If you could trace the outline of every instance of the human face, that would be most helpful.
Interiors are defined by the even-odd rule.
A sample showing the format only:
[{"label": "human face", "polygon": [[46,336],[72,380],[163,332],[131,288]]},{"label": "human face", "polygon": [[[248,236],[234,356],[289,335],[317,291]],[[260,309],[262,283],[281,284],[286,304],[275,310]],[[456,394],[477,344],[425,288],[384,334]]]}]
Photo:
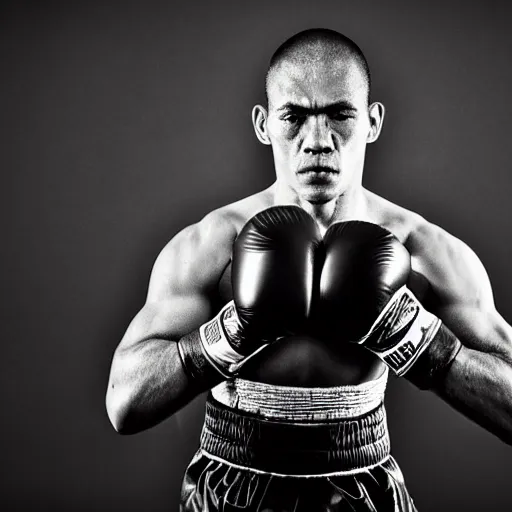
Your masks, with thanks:
[{"label": "human face", "polygon": [[313,203],[327,203],[361,184],[366,145],[378,138],[384,110],[381,104],[368,105],[368,91],[364,77],[357,63],[352,59],[338,59],[332,63],[322,60],[303,64],[284,62],[275,70],[269,80],[268,95],[269,103],[268,112],[261,106],[254,107],[253,116],[256,132],[261,141],[272,146],[277,178],[280,182],[297,194],[300,199]]}]

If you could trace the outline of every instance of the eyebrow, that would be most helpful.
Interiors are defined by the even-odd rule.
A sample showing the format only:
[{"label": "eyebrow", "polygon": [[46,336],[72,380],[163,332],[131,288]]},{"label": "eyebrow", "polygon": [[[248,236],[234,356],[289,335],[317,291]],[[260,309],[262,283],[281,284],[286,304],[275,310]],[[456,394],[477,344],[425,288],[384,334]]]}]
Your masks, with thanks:
[{"label": "eyebrow", "polygon": [[287,102],[282,106],[277,109],[277,111],[292,110],[298,114],[307,115],[318,115],[324,113],[329,113],[333,111],[342,110],[356,112],[357,108],[350,103],[346,101],[339,101],[320,107],[305,107],[301,105],[291,102]]}]

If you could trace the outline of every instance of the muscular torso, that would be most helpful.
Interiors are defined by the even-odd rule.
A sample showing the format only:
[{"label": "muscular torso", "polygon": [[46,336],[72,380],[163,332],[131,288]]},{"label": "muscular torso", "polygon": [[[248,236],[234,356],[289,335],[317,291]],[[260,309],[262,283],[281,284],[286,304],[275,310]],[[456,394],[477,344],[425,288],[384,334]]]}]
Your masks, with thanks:
[{"label": "muscular torso", "polygon": [[[271,187],[265,191],[210,213],[196,224],[189,226],[173,237],[159,255],[153,268],[145,304],[130,324],[114,355],[107,395],[107,408],[111,421],[119,432],[134,433],[154,425],[174,413],[197,395],[197,387],[191,386],[176,345],[187,334],[197,341],[197,329],[214,316],[231,297],[230,262],[233,244],[243,225],[255,214],[271,206],[285,203],[276,201]],[[351,215],[317,211],[317,221],[322,232],[334,221],[362,220],[382,226],[394,234],[410,252],[413,271],[409,286],[428,310],[435,314],[463,345],[435,392],[460,411],[509,442],[512,438],[512,409],[509,398],[512,394],[512,329],[495,308],[489,278],[480,260],[467,245],[438,226],[363,189],[364,208],[351,208]],[[281,339],[265,348],[244,366],[241,376],[254,381],[287,386],[326,387],[356,384],[375,379],[385,370],[380,361],[358,346],[347,344],[340,332],[340,339],[331,340],[335,347],[320,339],[301,337]],[[447,330],[438,341],[451,338]]]},{"label": "muscular torso", "polygon": [[[266,348],[244,365],[240,377],[254,381],[277,385],[309,387],[324,387],[356,384],[377,378],[384,370],[384,365],[375,355],[357,345],[340,342],[336,350],[332,350],[332,340],[325,341],[318,338],[303,336],[294,336],[282,339]],[[406,247],[414,228],[414,213],[408,219],[407,212],[386,201],[372,195],[373,202],[369,201],[370,207],[362,220],[381,225],[393,233]],[[262,193],[261,197],[255,196],[234,206],[231,218],[238,233],[246,221],[259,211],[272,205]],[[213,299],[216,309],[232,299],[231,278],[231,262],[228,260],[219,278]],[[411,275],[409,286],[422,302],[432,302],[432,291],[425,276],[415,270]],[[421,268],[421,262],[416,254],[412,256],[413,268],[417,265]]]}]

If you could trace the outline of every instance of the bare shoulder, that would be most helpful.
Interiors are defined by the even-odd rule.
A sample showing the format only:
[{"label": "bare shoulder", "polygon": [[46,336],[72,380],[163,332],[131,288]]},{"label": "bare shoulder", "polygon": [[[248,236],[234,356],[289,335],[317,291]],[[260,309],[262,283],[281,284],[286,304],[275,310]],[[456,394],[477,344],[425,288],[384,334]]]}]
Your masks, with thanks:
[{"label": "bare shoulder", "polygon": [[148,295],[148,299],[160,300],[168,294],[187,294],[194,291],[204,292],[217,280],[230,257],[232,244],[236,236],[236,231],[233,221],[229,215],[221,210],[216,210],[211,212],[198,222],[183,229],[172,238],[161,251],[156,260],[152,271]]},{"label": "bare shoulder", "polygon": [[487,274],[481,261],[472,249],[464,242],[451,234],[441,227],[429,221],[419,214],[395,204],[371,193],[372,211],[376,218],[376,222],[390,230],[405,246],[411,255],[412,269],[426,277],[440,299],[445,303],[466,302],[471,301],[475,303],[492,303],[492,293]]},{"label": "bare shoulder", "polygon": [[418,214],[371,192],[367,191],[368,215],[368,220],[384,227],[394,234],[401,242],[405,244],[411,233],[415,228],[425,220]]},{"label": "bare shoulder", "polygon": [[163,249],[156,259],[153,269],[147,298],[159,300],[169,293],[175,294],[187,294],[191,292],[205,292],[214,288],[230,260],[233,244],[241,228],[250,217],[259,211],[266,208],[267,198],[264,191],[236,202],[214,210],[203,217],[200,221],[185,228],[174,236]]},{"label": "bare shoulder", "polygon": [[420,217],[413,225],[405,244],[411,255],[413,268],[425,276],[444,301],[448,303],[460,302],[482,304],[493,302],[491,287],[487,273],[482,263],[476,254],[466,243],[449,233],[443,228]]}]

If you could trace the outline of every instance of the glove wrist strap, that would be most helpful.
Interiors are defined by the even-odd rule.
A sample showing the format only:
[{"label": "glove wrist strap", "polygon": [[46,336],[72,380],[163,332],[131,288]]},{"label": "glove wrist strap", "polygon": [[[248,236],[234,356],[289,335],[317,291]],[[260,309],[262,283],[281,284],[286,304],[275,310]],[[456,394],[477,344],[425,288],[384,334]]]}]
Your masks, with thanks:
[{"label": "glove wrist strap", "polygon": [[243,338],[242,333],[243,329],[237,314],[234,301],[229,301],[214,318],[200,327],[199,332],[204,351],[209,360],[218,370],[223,375],[228,378],[234,376],[245,362],[265,347],[266,345],[260,347],[250,355],[243,355],[236,351],[233,345],[237,345],[239,340]]},{"label": "glove wrist strap", "polygon": [[381,313],[368,334],[358,342],[374,353],[398,376],[404,375],[413,365],[435,337],[441,325],[441,321],[434,315],[427,311],[415,297],[411,291],[405,286],[396,292],[386,307]]}]

